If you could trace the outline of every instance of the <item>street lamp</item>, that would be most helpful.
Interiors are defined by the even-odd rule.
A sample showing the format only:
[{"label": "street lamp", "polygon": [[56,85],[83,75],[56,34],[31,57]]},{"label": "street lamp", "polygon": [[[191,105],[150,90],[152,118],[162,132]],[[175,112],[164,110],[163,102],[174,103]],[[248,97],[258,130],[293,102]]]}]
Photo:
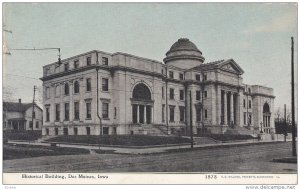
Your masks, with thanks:
[{"label": "street lamp", "polygon": [[261,128],[260,134],[261,133],[263,133],[263,129],[262,125],[263,127],[263,122],[260,122]]}]

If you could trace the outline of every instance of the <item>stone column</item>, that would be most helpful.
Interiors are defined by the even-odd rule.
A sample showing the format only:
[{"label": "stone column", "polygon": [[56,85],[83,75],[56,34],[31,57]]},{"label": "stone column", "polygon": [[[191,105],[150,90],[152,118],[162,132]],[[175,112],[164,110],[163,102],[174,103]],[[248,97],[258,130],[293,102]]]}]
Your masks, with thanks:
[{"label": "stone column", "polygon": [[137,107],[137,123],[140,123],[139,112],[139,105],[135,106]]},{"label": "stone column", "polygon": [[148,106],[144,105],[144,124],[148,123],[146,122],[147,118],[147,114],[145,113],[147,113],[147,109],[145,108]]},{"label": "stone column", "polygon": [[224,91],[224,124],[227,125],[227,93],[228,92]]},{"label": "stone column", "polygon": [[217,89],[217,95],[216,93],[217,99],[216,110],[217,114],[216,115],[216,119],[217,125],[220,125],[221,124],[222,108],[222,104],[221,100],[222,96],[222,92],[220,86],[218,86]]},{"label": "stone column", "polygon": [[150,107],[151,111],[151,118],[150,123],[154,123],[154,116],[153,118],[154,113],[154,109],[151,105]]},{"label": "stone column", "polygon": [[229,121],[230,125],[233,120],[234,122],[234,114],[233,99],[233,92],[231,92],[230,95],[230,123]]}]

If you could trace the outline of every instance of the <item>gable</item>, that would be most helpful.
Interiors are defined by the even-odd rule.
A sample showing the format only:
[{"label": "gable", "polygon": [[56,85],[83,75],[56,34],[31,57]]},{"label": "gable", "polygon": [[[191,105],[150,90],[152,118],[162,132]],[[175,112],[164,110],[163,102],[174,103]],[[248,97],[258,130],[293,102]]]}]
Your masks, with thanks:
[{"label": "gable", "polygon": [[231,60],[228,60],[219,65],[219,68],[222,70],[232,72],[238,74],[243,74],[244,72],[241,68],[234,60],[230,59]]}]

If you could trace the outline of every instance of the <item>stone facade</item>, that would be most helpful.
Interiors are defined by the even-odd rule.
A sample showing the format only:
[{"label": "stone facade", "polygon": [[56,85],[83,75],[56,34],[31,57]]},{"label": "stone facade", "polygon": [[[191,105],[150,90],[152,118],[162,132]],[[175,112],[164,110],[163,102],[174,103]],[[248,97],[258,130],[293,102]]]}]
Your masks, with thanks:
[{"label": "stone facade", "polygon": [[179,39],[170,49],[167,53],[163,63],[158,61],[118,52],[113,54],[95,50],[63,60],[61,64],[55,63],[44,66],[44,76],[40,79],[43,81],[44,95],[43,99],[44,115],[43,135],[74,135],[127,134],[141,134],[156,135],[179,134],[185,135],[189,133],[190,123],[192,123],[194,133],[230,133],[246,134],[259,133],[261,129],[266,133],[274,133],[274,100],[273,89],[256,85],[244,85],[241,78],[244,72],[234,60],[222,60],[209,63],[204,63],[205,58],[195,45],[187,39]]}]

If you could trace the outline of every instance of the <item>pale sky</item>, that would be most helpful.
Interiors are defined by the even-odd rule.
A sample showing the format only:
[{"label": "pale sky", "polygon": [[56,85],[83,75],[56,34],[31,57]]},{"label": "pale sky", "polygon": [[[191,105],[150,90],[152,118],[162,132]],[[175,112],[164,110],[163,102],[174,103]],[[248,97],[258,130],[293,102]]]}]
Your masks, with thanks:
[{"label": "pale sky", "polygon": [[[172,44],[182,37],[189,38],[202,52],[207,62],[223,59],[233,58],[242,68],[245,72],[243,76],[243,83],[265,85],[274,89],[275,101],[275,109],[286,104],[290,107],[291,94],[290,60],[291,36],[295,37],[295,63],[297,63],[297,5],[293,3],[188,3],[43,3],[4,3],[3,8],[3,19],[4,29],[13,31],[10,33],[3,31],[5,48],[42,48],[57,47],[61,48],[62,59],[92,50],[99,50],[111,53],[118,52],[123,52],[155,60],[162,61]],[[54,50],[46,51],[11,51],[11,56],[4,56],[3,71],[3,86],[14,94],[9,98],[16,101],[21,97],[23,102],[32,101],[33,85],[37,85],[41,89],[42,83],[38,78],[42,77],[42,66],[56,61],[58,52]]]}]

